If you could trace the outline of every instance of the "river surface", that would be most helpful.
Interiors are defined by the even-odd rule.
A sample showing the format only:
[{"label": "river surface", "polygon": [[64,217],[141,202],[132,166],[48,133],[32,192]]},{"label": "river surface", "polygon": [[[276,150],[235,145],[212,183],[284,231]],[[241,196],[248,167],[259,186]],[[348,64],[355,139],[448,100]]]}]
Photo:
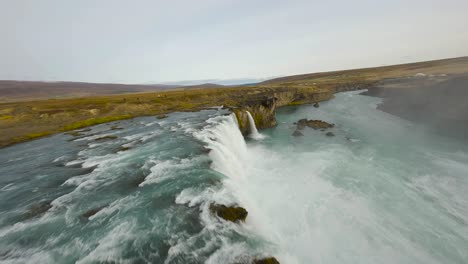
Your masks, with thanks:
[{"label": "river surface", "polygon": [[[361,95],[357,92],[346,92],[314,109],[311,105],[280,108],[277,114],[278,126],[246,140],[240,134],[235,119],[227,111],[215,109],[192,113],[174,113],[163,119],[145,117],[99,125],[82,131],[80,137],[62,134],[0,149],[0,263],[209,263],[249,263],[252,259],[274,256],[282,263],[468,263],[468,143],[463,141],[433,134],[423,127],[376,109],[381,99]],[[239,224],[224,221],[211,213],[209,208],[212,203],[244,206],[249,213],[245,223]],[[294,137],[295,122],[302,118],[319,119],[336,124],[334,128],[324,131],[303,128],[304,136]],[[330,131],[336,135],[332,137],[324,135]]]}]

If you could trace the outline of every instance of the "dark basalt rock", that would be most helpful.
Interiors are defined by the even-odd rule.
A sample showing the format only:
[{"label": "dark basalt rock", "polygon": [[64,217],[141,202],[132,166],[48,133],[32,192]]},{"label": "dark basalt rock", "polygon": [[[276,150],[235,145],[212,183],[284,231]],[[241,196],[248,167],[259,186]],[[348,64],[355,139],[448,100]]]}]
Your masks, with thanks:
[{"label": "dark basalt rock", "polygon": [[128,147],[121,146],[117,151],[120,152],[126,151],[132,148]]},{"label": "dark basalt rock", "polygon": [[307,126],[314,129],[326,129],[334,127],[334,124],[331,124],[321,120],[314,120],[300,119],[297,123],[297,129],[300,130]]},{"label": "dark basalt rock", "polygon": [[95,141],[100,141],[107,140],[116,139],[119,137],[112,135],[108,135],[106,136],[100,137],[95,139]]},{"label": "dark basalt rock", "polygon": [[335,136],[335,134],[331,132],[327,132],[326,135],[326,136],[331,137]]},{"label": "dark basalt rock", "polygon": [[269,257],[267,258],[255,260],[251,263],[254,264],[280,264],[280,263],[276,258],[272,257]]},{"label": "dark basalt rock", "polygon": [[24,216],[25,218],[30,219],[28,218],[33,218],[37,216],[41,215],[48,211],[52,206],[50,201],[41,201],[41,202],[31,205],[28,209]]},{"label": "dark basalt rock", "polygon": [[219,217],[224,219],[225,220],[233,222],[237,222],[241,221],[244,222],[248,214],[247,210],[245,208],[232,206],[233,207],[229,207],[224,205],[211,204],[213,205],[210,205],[210,210]]},{"label": "dark basalt rock", "polygon": [[298,130],[295,130],[292,135],[293,136],[297,137],[300,136],[304,136],[303,133]]},{"label": "dark basalt rock", "polygon": [[140,177],[135,177],[135,178],[131,180],[130,185],[131,186],[135,188],[139,187],[141,183],[143,183],[145,181],[145,177],[143,176],[138,176]]},{"label": "dark basalt rock", "polygon": [[71,132],[66,132],[66,134],[74,137],[80,137],[84,135],[85,134],[83,134],[78,131],[69,131]]},{"label": "dark basalt rock", "polygon": [[317,102],[313,105],[315,108],[319,108],[319,106],[320,106],[318,102]]},{"label": "dark basalt rock", "polygon": [[81,216],[85,218],[89,218],[94,215],[96,214],[104,208],[105,208],[104,206],[102,207],[100,207],[89,210],[82,214]]}]

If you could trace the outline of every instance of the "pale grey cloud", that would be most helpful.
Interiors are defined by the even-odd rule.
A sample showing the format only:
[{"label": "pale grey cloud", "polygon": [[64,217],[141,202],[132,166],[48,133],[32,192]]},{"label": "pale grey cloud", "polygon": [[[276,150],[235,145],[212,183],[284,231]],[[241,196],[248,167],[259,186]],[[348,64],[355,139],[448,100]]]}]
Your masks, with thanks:
[{"label": "pale grey cloud", "polygon": [[218,79],[277,76],[281,75],[388,64],[411,61],[468,55],[468,18],[465,13],[468,8],[468,1],[452,0],[372,1],[368,0],[346,1],[331,0],[327,1],[247,1],[243,0],[157,1],[88,0],[74,1],[46,0],[17,0],[13,1],[1,0],[0,5],[0,79],[64,80],[136,83],[201,79]]}]

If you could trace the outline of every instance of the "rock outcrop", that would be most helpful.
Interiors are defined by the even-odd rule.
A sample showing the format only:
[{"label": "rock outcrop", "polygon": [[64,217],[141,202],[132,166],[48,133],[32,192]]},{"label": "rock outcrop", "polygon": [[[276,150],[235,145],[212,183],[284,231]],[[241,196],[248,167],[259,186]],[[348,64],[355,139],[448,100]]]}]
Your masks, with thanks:
[{"label": "rock outcrop", "polygon": [[293,136],[297,137],[302,136],[304,136],[303,133],[298,130],[295,130],[292,135]]},{"label": "rock outcrop", "polygon": [[328,90],[319,91],[303,88],[305,89],[286,89],[280,92],[276,92],[271,95],[264,95],[251,96],[251,98],[245,102],[240,107],[232,108],[231,109],[235,114],[237,118],[240,130],[244,136],[248,135],[251,132],[250,129],[248,118],[246,111],[250,112],[258,129],[263,129],[273,127],[277,125],[276,116],[276,108],[289,105],[312,103],[317,103],[321,101],[328,100],[333,97],[333,93]]},{"label": "rock outcrop", "polygon": [[278,260],[276,258],[272,257],[269,257],[267,258],[255,260],[251,263],[256,264],[280,264]]},{"label": "rock outcrop", "polygon": [[41,201],[39,202],[31,205],[28,209],[24,216],[26,219],[33,218],[41,215],[45,213],[51,208],[52,208],[51,201]]},{"label": "rock outcrop", "polygon": [[104,206],[102,207],[94,208],[89,210],[85,212],[81,215],[82,217],[87,219],[95,215],[96,214],[104,208],[105,208]]},{"label": "rock outcrop", "polygon": [[265,97],[263,98],[257,99],[247,102],[243,107],[233,110],[237,118],[240,130],[244,136],[249,134],[250,132],[249,120],[247,115],[247,111],[250,112],[254,120],[255,124],[258,129],[262,129],[276,126],[277,124],[275,112],[277,105],[277,97]]},{"label": "rock outcrop", "polygon": [[321,120],[313,120],[301,119],[296,123],[297,125],[297,129],[300,130],[301,130],[306,127],[306,126],[317,130],[318,129],[326,129],[334,127],[334,124],[331,124]]},{"label": "rock outcrop", "polygon": [[100,141],[109,140],[116,139],[119,137],[112,135],[107,135],[105,136],[99,137],[94,140],[96,141]]},{"label": "rock outcrop", "polygon": [[240,222],[240,221],[244,222],[248,214],[247,210],[245,208],[233,206],[229,206],[214,204],[210,205],[210,210],[219,217],[225,220],[233,222]]}]

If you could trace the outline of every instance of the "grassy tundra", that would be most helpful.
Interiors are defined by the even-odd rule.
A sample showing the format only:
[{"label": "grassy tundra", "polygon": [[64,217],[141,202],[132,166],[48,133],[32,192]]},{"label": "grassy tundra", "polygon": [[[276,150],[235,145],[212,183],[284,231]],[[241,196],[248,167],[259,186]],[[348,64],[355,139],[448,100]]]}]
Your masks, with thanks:
[{"label": "grassy tundra", "polygon": [[[155,115],[163,115],[170,112],[179,111],[194,111],[209,107],[222,105],[230,107],[239,107],[249,101],[263,97],[272,97],[279,93],[286,92],[296,94],[298,99],[303,95],[327,92],[331,93],[358,88],[365,88],[390,78],[401,78],[412,77],[418,73],[431,74],[444,76],[468,73],[468,57],[463,58],[372,68],[321,73],[299,75],[280,78],[249,86],[227,87],[200,87],[188,89],[180,88],[173,90],[160,90],[149,92],[126,94],[90,96],[75,98],[34,100],[0,103],[0,148],[16,143],[53,134],[107,122],[140,116]],[[293,100],[287,104],[298,104],[305,103],[300,100]]]}]

